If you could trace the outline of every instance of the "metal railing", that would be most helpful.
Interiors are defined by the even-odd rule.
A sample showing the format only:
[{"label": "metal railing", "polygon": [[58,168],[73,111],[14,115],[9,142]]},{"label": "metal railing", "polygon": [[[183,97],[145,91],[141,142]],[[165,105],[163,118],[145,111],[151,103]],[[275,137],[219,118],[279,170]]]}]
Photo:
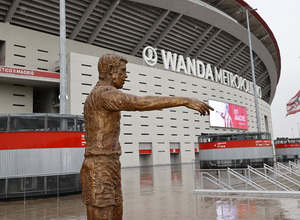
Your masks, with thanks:
[{"label": "metal railing", "polygon": [[294,190],[284,184],[280,182],[268,175],[267,175],[264,173],[248,165],[248,169],[249,175],[248,173],[249,179],[251,179],[250,174],[251,172],[260,177],[264,180],[273,184],[276,186],[276,190],[277,188],[278,187],[286,191],[294,191]]},{"label": "metal railing", "polygon": [[246,186],[250,185],[251,186],[257,190],[262,191],[267,191],[266,189],[250,179],[240,174],[234,170],[228,167],[227,171],[228,175],[229,185],[231,185],[230,182],[230,175],[232,175],[238,179],[242,181],[246,184]]},{"label": "metal railing", "polygon": [[300,174],[294,171],[292,171],[294,170],[289,167],[291,166],[287,166],[281,163],[277,163],[277,168],[280,172],[280,169],[287,171],[287,173],[295,175],[299,177],[300,177]]},{"label": "metal railing", "polygon": [[290,161],[289,162],[289,168],[295,173],[299,174],[300,172],[300,165],[294,162]]},{"label": "metal railing", "polygon": [[4,186],[0,193],[0,199],[15,198],[24,198],[24,205],[27,198],[34,196],[41,196],[56,195],[57,199],[59,199],[59,195],[64,193],[77,192],[81,191],[80,177],[78,172],[68,172],[64,173],[47,173],[35,175],[10,176],[0,180],[0,181]]},{"label": "metal railing", "polygon": [[[287,196],[300,197],[300,192],[295,188],[300,187],[300,183],[298,180],[298,175],[294,176],[296,179],[287,174],[283,172],[283,167],[286,173],[286,167],[279,165],[280,169],[274,168],[266,164],[265,163],[262,169],[261,167],[261,171],[250,166],[246,169],[240,169],[236,170],[229,168],[226,170],[213,170],[201,172],[201,169],[194,169],[194,173],[195,187],[194,194],[223,194],[227,195],[229,194],[256,195],[275,196],[273,195],[282,196]],[[290,163],[290,166],[294,166],[294,168],[300,168],[300,165]],[[202,186],[198,185],[198,189],[196,183],[199,183],[201,180],[201,185]],[[225,172],[228,174],[226,175],[221,172]],[[275,185],[276,189],[273,191]],[[248,188],[249,185],[252,188]],[[245,187],[246,189],[240,188]],[[200,172],[200,174],[195,172]],[[218,186],[212,188],[213,186]]]},{"label": "metal railing", "polygon": [[84,132],[85,130],[84,121],[83,116],[79,115],[59,114],[31,113],[26,114],[0,114],[0,132],[16,132],[27,131],[25,132],[34,131],[71,131]]},{"label": "metal railing", "polygon": [[202,172],[200,173],[201,179],[201,189],[204,189],[204,179],[206,179],[212,183],[213,183],[219,187],[221,189],[226,190],[230,189],[231,190],[235,190],[232,187],[219,179],[218,179],[212,175],[206,172]]},{"label": "metal railing", "polygon": [[265,173],[270,172],[274,174],[275,176],[275,178],[280,177],[287,181],[292,183],[297,186],[300,187],[300,182],[297,180],[289,176],[277,169],[275,169],[272,167],[266,164],[264,164],[264,171]]}]

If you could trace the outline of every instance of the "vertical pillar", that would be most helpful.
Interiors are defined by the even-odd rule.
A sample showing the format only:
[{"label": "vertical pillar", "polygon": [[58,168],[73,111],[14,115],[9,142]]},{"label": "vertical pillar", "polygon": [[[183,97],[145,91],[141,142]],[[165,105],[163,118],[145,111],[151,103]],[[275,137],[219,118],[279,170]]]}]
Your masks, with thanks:
[{"label": "vertical pillar", "polygon": [[67,99],[68,101],[67,92],[67,80],[66,61],[67,61],[66,56],[67,56],[66,51],[66,25],[65,6],[65,0],[60,0],[60,114],[67,114]]},{"label": "vertical pillar", "polygon": [[252,48],[251,37],[250,33],[250,29],[248,13],[248,9],[246,9],[247,24],[248,30],[249,45],[250,55],[251,66],[252,74],[253,86],[255,102],[256,112],[257,124],[258,132],[261,132],[260,117],[259,113],[258,100],[256,87],[256,83],[254,67],[253,59]]}]

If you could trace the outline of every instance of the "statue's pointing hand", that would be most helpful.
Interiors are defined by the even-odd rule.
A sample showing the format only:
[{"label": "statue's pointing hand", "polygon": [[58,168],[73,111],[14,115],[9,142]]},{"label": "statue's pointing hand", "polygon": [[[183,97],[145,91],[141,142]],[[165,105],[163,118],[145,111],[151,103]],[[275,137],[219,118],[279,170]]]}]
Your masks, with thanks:
[{"label": "statue's pointing hand", "polygon": [[190,99],[190,100],[186,105],[187,108],[193,109],[201,113],[199,114],[202,116],[203,116],[207,114],[209,115],[210,113],[210,111],[214,111],[214,109],[210,106],[207,104],[199,100],[195,99]]}]

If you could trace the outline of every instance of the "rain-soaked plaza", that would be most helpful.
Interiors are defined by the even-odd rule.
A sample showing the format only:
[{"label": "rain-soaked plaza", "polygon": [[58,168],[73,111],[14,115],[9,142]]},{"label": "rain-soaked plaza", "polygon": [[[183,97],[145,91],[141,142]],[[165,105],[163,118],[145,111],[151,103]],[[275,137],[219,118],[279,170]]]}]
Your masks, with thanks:
[{"label": "rain-soaked plaza", "polygon": [[[253,197],[237,196],[205,196],[193,194],[194,186],[193,168],[192,164],[185,164],[181,165],[172,165],[138,168],[122,168],[122,178],[124,202],[124,220],[179,219],[188,219],[192,220],[197,219],[202,219],[207,220],[214,219],[218,220],[233,219],[251,219],[260,220],[267,219],[290,220],[299,219],[300,213],[300,199],[290,198]],[[81,203],[81,194],[62,196],[58,198],[29,199],[5,202],[0,202],[0,220],[11,220],[24,219],[28,220],[53,219],[86,219],[85,205]]]}]

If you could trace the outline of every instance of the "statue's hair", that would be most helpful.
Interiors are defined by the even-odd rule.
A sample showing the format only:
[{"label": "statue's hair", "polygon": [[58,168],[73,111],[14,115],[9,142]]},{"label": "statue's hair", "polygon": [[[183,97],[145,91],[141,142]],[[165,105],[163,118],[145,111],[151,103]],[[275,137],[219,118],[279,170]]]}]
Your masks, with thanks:
[{"label": "statue's hair", "polygon": [[109,73],[109,65],[112,65],[113,68],[119,66],[121,62],[125,62],[126,63],[128,62],[126,58],[117,54],[105,54],[99,58],[98,65],[99,79],[103,79],[106,78]]}]

